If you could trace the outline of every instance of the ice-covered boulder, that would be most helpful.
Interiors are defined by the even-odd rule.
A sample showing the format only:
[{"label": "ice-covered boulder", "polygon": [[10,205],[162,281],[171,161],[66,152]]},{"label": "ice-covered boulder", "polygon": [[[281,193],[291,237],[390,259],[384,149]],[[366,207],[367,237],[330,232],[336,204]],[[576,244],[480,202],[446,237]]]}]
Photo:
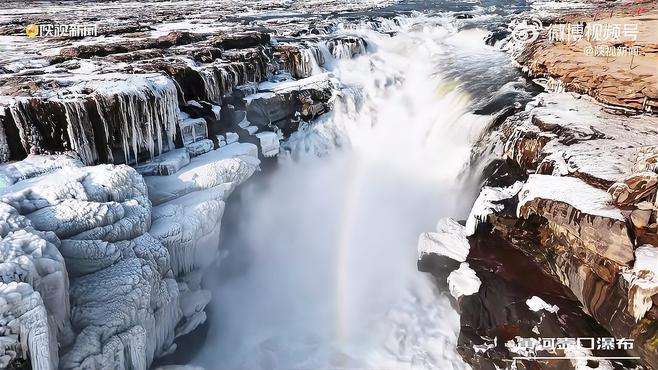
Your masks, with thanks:
[{"label": "ice-covered boulder", "polygon": [[259,140],[261,149],[263,156],[268,157],[273,157],[279,154],[280,148],[279,138],[277,134],[273,132],[263,132],[255,134]]},{"label": "ice-covered boulder", "polygon": [[179,171],[169,176],[148,177],[145,179],[149,190],[149,198],[154,205],[158,205],[196,191],[207,189],[217,186],[231,187],[251,176],[258,167],[257,150],[256,145],[243,143],[234,143],[192,159],[190,163]]},{"label": "ice-covered boulder", "polygon": [[298,122],[300,118],[309,120],[330,110],[332,103],[334,91],[338,85],[337,80],[327,73],[323,73],[298,80],[275,82],[266,81],[258,85],[256,93],[246,96],[243,100],[246,107],[248,121],[255,125],[262,126],[274,125],[288,134],[298,128],[293,123]]},{"label": "ice-covered boulder", "polygon": [[0,329],[0,368],[6,368],[10,367],[20,360],[29,361],[32,369],[39,370],[57,369],[57,343],[48,318],[48,313],[39,293],[33,290],[32,286],[27,283],[13,281],[9,283],[0,282],[0,321],[2,325]]},{"label": "ice-covered boulder", "polygon": [[41,330],[40,336],[51,337],[51,345],[36,350],[29,348],[33,364],[49,360],[57,368],[58,342],[61,347],[59,366],[63,368],[146,367],[154,357],[169,350],[174,339],[175,329],[181,317],[177,284],[172,275],[168,250],[148,232],[151,225],[151,206],[143,178],[129,166],[102,165],[93,167],[79,167],[75,162],[73,166],[55,168],[49,173],[33,171],[34,177],[25,179],[5,188],[0,200],[0,212],[3,222],[0,252],[3,256],[1,268],[4,283],[21,282],[29,284],[43,302],[41,306],[46,315],[47,328]]},{"label": "ice-covered boulder", "polygon": [[136,167],[137,172],[144,176],[151,176],[155,175],[160,176],[166,176],[175,173],[190,162],[190,156],[188,152],[185,148],[180,148],[168,152],[156,157],[152,160],[146,163],[141,164]]},{"label": "ice-covered boulder", "polygon": [[184,275],[200,268],[215,260],[218,249],[220,222],[225,206],[224,202],[233,189],[248,178],[258,169],[259,161],[253,144],[234,143],[194,158],[189,165],[172,175],[146,178],[150,198],[155,207],[153,213],[153,224],[150,232],[170,251],[172,269],[175,276]]},{"label": "ice-covered boulder", "polygon": [[449,218],[443,218],[438,222],[436,232],[429,232],[423,233],[419,236],[418,245],[418,249],[419,259],[423,259],[427,255],[433,254],[445,256],[458,262],[465,262],[470,248],[464,226],[463,226],[453,219]]}]

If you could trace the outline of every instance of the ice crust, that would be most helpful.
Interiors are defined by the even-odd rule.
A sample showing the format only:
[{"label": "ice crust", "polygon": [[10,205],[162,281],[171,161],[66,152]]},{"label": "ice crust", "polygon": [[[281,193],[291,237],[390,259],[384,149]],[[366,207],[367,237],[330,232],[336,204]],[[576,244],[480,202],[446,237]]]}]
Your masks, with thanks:
[{"label": "ice crust", "polygon": [[[186,150],[172,152],[139,169],[152,176],[144,177],[127,165],[102,165],[86,167],[72,157],[30,156],[24,161],[0,168],[5,184],[0,197],[0,257],[0,318],[9,324],[2,332],[0,363],[6,365],[18,358],[29,358],[34,369],[125,368],[145,369],[157,357],[173,351],[175,337],[191,332],[206,319],[204,308],[210,300],[210,293],[200,288],[201,271],[217,259],[220,226],[227,196],[258,169],[257,148],[252,144],[235,143],[189,159]],[[279,140],[266,137],[271,149]]]}]

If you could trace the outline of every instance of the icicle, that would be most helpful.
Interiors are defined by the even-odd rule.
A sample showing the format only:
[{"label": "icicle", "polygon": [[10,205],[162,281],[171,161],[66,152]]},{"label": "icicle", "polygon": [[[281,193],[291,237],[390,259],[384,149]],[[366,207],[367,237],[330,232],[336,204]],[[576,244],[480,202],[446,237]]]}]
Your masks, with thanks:
[{"label": "icicle", "polygon": [[83,162],[88,165],[94,164],[98,159],[98,157],[94,143],[90,142],[89,133],[85,131],[85,125],[89,125],[89,118],[84,105],[84,101],[80,100],[75,100],[71,101],[63,101],[62,104],[64,107],[67,120],[67,133],[70,141],[71,149],[77,152]]},{"label": "icicle", "polygon": [[[141,78],[136,87],[131,89],[127,86],[110,86],[105,89],[101,87],[94,96],[105,131],[108,138],[112,127],[120,128],[121,144],[123,150],[125,163],[137,162],[138,155],[144,151],[148,153],[151,160],[156,154],[162,154],[165,149],[173,148],[173,140],[175,133],[178,114],[178,101],[176,85],[171,80],[162,76]],[[116,114],[112,102],[117,101],[118,109]]]}]

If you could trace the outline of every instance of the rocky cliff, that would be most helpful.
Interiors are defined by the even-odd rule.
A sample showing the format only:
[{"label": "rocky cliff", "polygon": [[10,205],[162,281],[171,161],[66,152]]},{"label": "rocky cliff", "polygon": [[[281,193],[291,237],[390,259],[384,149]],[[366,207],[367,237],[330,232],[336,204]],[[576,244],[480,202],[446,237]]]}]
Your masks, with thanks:
[{"label": "rocky cliff", "polygon": [[[461,315],[460,354],[477,368],[509,367],[532,368],[626,368],[636,366],[658,369],[658,248],[656,214],[656,197],[658,185],[655,162],[658,155],[658,119],[655,115],[656,84],[655,53],[656,34],[650,32],[655,14],[654,4],[647,4],[640,14],[631,14],[614,4],[606,10],[605,24],[638,22],[640,31],[636,41],[641,53],[631,61],[631,56],[612,58],[587,55],[582,52],[586,39],[571,44],[549,39],[550,26],[543,29],[537,40],[514,49],[509,38],[498,45],[509,50],[526,73],[547,90],[518,111],[505,114],[494,120],[474,149],[472,162],[480,164],[484,185],[463,227],[445,228],[445,221],[440,222],[432,237],[421,236],[419,240],[419,267],[434,274],[440,283],[447,284]],[[618,352],[585,349],[577,354],[567,349],[555,351],[539,346],[531,351],[518,345],[520,338],[630,338],[635,344]],[[593,356],[636,357],[637,363],[611,360],[578,360],[564,361],[545,359],[511,359],[526,356]],[[551,14],[544,23],[595,22],[593,10],[579,13]],[[454,285],[474,287],[465,294],[455,294]],[[465,267],[471,272],[456,274]],[[462,276],[456,284],[455,275]]]}]

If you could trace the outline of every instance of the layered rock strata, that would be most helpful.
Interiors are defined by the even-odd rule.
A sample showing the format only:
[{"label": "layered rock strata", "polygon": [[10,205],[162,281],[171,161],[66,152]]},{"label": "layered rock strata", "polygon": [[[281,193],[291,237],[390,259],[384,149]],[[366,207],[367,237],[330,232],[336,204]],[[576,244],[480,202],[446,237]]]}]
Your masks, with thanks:
[{"label": "layered rock strata", "polygon": [[658,365],[655,342],[658,338],[658,312],[655,268],[658,264],[655,252],[656,218],[656,182],[653,161],[658,149],[658,118],[649,115],[623,116],[610,113],[587,97],[569,93],[546,93],[540,95],[522,111],[506,119],[489,137],[489,148],[484,151],[496,153],[496,165],[517,169],[507,172],[522,174],[514,177],[491,178],[476,202],[467,222],[470,234],[485,239],[489,229],[521,251],[547,274],[566,286],[587,313],[615,337],[634,339],[634,347],[628,353],[640,357],[643,364],[653,367]]},{"label": "layered rock strata", "polygon": [[549,88],[576,92],[589,95],[609,106],[625,110],[655,112],[658,107],[658,75],[655,70],[658,63],[658,37],[656,33],[658,8],[654,2],[637,1],[633,4],[621,4],[612,1],[596,11],[587,11],[556,16],[544,21],[552,24],[545,26],[537,40],[530,44],[524,46],[516,56],[516,60],[521,64],[531,77],[546,78],[550,79]]}]

